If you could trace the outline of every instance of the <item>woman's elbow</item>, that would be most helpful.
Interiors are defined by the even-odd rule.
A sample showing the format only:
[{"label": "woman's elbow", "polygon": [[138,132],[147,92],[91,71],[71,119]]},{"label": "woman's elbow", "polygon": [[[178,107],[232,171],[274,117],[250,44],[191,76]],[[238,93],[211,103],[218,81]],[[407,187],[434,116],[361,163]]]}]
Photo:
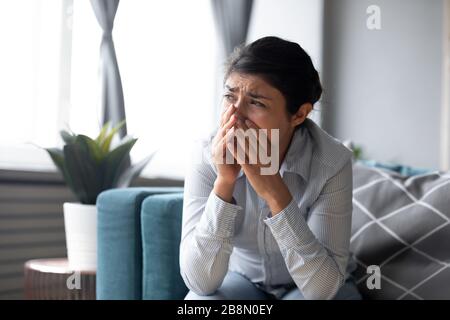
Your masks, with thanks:
[{"label": "woman's elbow", "polygon": [[215,285],[203,278],[203,279],[195,276],[189,275],[181,270],[181,275],[183,279],[185,284],[188,288],[190,290],[196,294],[202,296],[207,296],[212,294],[217,290],[218,286]]},{"label": "woman's elbow", "polygon": [[332,277],[324,280],[325,281],[318,281],[314,284],[307,285],[303,288],[302,292],[306,300],[333,300],[339,290],[345,282],[345,277],[340,272]]},{"label": "woman's elbow", "polygon": [[187,266],[181,262],[180,267],[180,273],[183,280],[188,289],[201,296],[205,296],[213,294],[217,290],[220,285],[217,281],[208,277],[202,272],[200,272],[199,268],[195,266]]}]

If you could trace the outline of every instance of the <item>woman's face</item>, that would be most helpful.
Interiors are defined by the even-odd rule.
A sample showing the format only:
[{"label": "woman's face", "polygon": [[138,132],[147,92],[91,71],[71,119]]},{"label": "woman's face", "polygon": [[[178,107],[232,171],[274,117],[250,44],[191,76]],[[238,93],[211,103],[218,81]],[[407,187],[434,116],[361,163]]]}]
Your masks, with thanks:
[{"label": "woman's face", "polygon": [[299,124],[295,116],[290,115],[286,108],[286,100],[280,91],[269,84],[260,77],[256,75],[240,74],[233,71],[227,79],[225,83],[223,101],[223,107],[226,108],[233,103],[236,108],[236,115],[243,120],[248,119],[255,123],[260,128],[267,129],[270,137],[270,129],[279,129],[279,134],[280,142],[291,137],[296,125]]}]

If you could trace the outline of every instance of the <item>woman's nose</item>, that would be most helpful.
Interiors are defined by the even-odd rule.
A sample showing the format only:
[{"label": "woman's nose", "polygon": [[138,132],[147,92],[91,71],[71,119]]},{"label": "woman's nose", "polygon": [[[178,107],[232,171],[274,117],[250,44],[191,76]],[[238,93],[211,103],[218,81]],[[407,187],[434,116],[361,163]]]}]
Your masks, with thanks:
[{"label": "woman's nose", "polygon": [[239,101],[234,105],[236,109],[236,112],[235,112],[238,118],[244,119],[248,118],[246,116],[246,107],[244,101],[240,100],[242,101]]}]

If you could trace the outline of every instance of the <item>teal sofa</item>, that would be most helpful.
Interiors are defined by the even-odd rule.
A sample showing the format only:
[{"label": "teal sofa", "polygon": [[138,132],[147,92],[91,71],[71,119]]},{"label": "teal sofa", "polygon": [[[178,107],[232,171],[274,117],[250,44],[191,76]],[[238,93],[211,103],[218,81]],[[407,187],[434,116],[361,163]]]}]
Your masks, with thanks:
[{"label": "teal sofa", "polygon": [[106,191],[100,194],[97,200],[98,216],[98,264],[96,282],[96,291],[97,299],[104,300],[183,299],[188,291],[180,275],[179,264],[179,246],[181,234],[182,203],[183,199],[182,188],[172,187],[156,188],[144,187],[138,188],[114,189]]},{"label": "teal sofa", "polygon": [[[109,190],[100,194],[97,201],[98,215],[98,264],[96,285],[97,299],[145,300],[150,299],[183,299],[188,291],[180,274],[179,265],[179,246],[181,235],[183,196],[183,188],[167,187],[155,188],[141,187]],[[370,184],[372,189],[365,189],[356,196],[356,200],[364,202],[367,207],[375,206],[374,213],[379,214],[389,209],[397,201],[395,197],[386,202],[380,195],[386,193],[385,188],[401,196],[401,191],[392,188],[392,184],[388,181],[378,184],[370,183],[374,179],[380,179],[379,174],[367,168],[381,168],[392,177],[387,180],[396,179],[397,186],[404,183],[405,188],[413,188],[412,192],[424,193],[435,185],[442,185],[449,179],[428,170],[413,168],[400,165],[370,161],[359,161],[363,166],[354,166],[354,188],[364,184]],[[383,272],[392,281],[382,283],[382,290],[368,290],[365,286],[366,270],[360,264],[354,273],[355,278],[363,280],[359,282],[359,287],[365,299],[394,299],[404,296],[403,292],[409,288],[394,286],[392,280],[399,284],[405,280],[404,270],[412,270],[414,274],[432,267],[432,262],[419,259],[412,253],[399,261],[393,259],[391,265],[383,266]],[[352,244],[351,248],[357,256],[367,260],[367,265],[377,265],[379,256],[386,253],[391,254],[400,249],[395,241],[380,230],[367,227]],[[422,212],[425,207],[419,206],[414,210],[409,210],[403,220],[389,226],[395,230],[400,227],[399,232],[408,238],[417,237],[417,225],[426,225],[433,212]],[[366,214],[354,205],[352,235],[364,224],[370,225]],[[450,291],[435,289],[434,284],[427,293],[418,293],[420,297],[427,299],[434,297],[433,291],[444,297],[450,296]],[[438,206],[442,203],[448,203],[446,189],[442,188],[442,195],[436,196],[433,205]],[[413,275],[409,275],[407,280],[419,282]],[[406,178],[418,175],[414,182]],[[390,175],[401,174],[401,178]],[[433,251],[432,247],[423,250]]]}]

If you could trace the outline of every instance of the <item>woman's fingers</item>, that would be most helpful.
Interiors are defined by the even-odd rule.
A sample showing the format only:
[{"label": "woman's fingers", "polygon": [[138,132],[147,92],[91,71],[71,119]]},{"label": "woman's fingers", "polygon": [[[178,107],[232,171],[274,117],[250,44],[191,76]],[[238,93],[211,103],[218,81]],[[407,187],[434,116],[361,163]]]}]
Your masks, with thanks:
[{"label": "woman's fingers", "polygon": [[237,119],[238,118],[234,115],[232,115],[228,121],[227,123],[219,128],[217,133],[215,137],[214,136],[213,147],[216,148],[218,147],[216,146],[223,144],[223,138],[229,129],[232,128],[235,123]]},{"label": "woman's fingers", "polygon": [[229,142],[234,142],[234,140],[235,128],[233,127],[231,127],[226,133],[224,137],[223,136],[223,141],[225,144]]},{"label": "woman's fingers", "polygon": [[249,159],[249,152],[248,145],[245,138],[238,134],[236,146],[237,148],[237,152],[235,153],[235,157],[239,165],[240,164],[247,164]]},{"label": "woman's fingers", "polygon": [[259,128],[255,123],[248,119],[245,119],[245,124],[248,128],[259,129]]},{"label": "woman's fingers", "polygon": [[[234,163],[235,147],[236,146],[235,139],[235,128],[231,127],[226,133],[224,137],[222,138],[223,154],[223,159],[228,162],[228,161]],[[232,157],[227,161],[226,157],[227,153],[227,149],[230,152]]]},{"label": "woman's fingers", "polygon": [[243,121],[242,120],[238,120],[239,127],[242,128],[251,139],[256,139],[256,143],[257,141],[259,128],[255,126],[249,127],[247,124],[247,120]]},{"label": "woman's fingers", "polygon": [[246,142],[245,148],[248,159],[250,164],[258,164],[258,143],[259,145],[258,136],[258,131],[255,127],[257,126],[248,127],[246,121],[238,121],[238,128],[242,129],[245,132],[237,131],[237,135],[242,141],[248,140],[248,145]]},{"label": "woman's fingers", "polygon": [[226,156],[232,155],[235,160],[237,160],[238,164],[252,164],[263,165],[267,164],[267,153],[270,149],[270,141],[267,135],[267,130],[261,129],[254,123],[250,120],[245,120],[238,118],[236,114],[231,114],[235,111],[232,108],[227,111],[229,114],[229,120],[220,127],[215,142],[215,149],[218,154],[218,158],[228,162]]},{"label": "woman's fingers", "polygon": [[227,147],[227,143],[234,143],[234,127],[231,126],[231,128],[225,131],[225,135],[221,137],[217,137],[217,140],[213,143],[213,147],[216,153],[220,153],[219,157],[224,159],[225,158],[225,154]]},{"label": "woman's fingers", "polygon": [[246,119],[245,124],[250,128],[252,128],[256,130],[258,134],[258,144],[259,148],[258,151],[264,155],[267,155],[267,152],[270,152],[271,148],[270,147],[271,142],[267,133],[267,129],[260,129],[255,123],[248,119]]},{"label": "woman's fingers", "polygon": [[220,134],[221,137],[225,136],[225,135],[229,129],[231,129],[235,123],[236,123],[237,119],[236,115],[233,114],[229,119],[219,130],[221,131]]},{"label": "woman's fingers", "polygon": [[220,125],[221,127],[226,123],[227,123],[232,114],[235,112],[236,108],[235,109],[234,105],[230,104],[226,110],[222,113]]}]

